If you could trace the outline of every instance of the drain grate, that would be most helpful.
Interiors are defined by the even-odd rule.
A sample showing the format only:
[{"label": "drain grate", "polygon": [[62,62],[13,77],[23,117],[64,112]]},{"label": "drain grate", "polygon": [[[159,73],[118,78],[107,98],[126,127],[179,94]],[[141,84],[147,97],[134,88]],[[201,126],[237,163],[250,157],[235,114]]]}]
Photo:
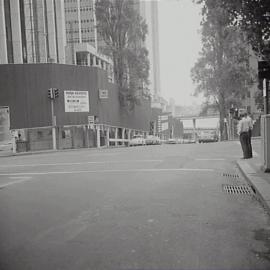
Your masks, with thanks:
[{"label": "drain grate", "polygon": [[231,194],[243,194],[250,195],[254,194],[254,193],[250,186],[246,185],[223,185],[223,190],[228,193]]},{"label": "drain grate", "polygon": [[223,173],[223,177],[237,178],[239,178],[239,175],[237,174]]}]

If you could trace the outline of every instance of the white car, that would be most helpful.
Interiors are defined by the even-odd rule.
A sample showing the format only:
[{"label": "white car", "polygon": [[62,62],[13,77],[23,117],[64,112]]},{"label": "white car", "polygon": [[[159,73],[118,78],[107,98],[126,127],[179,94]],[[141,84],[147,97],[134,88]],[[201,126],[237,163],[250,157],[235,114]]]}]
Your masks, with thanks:
[{"label": "white car", "polygon": [[143,136],[141,135],[137,135],[133,136],[133,138],[129,141],[129,145],[132,146],[146,145],[146,142]]},{"label": "white car", "polygon": [[159,137],[151,135],[148,135],[146,138],[146,145],[159,145],[161,143]]},{"label": "white car", "polygon": [[169,144],[176,144],[177,142],[175,139],[171,138],[167,140],[166,143]]}]

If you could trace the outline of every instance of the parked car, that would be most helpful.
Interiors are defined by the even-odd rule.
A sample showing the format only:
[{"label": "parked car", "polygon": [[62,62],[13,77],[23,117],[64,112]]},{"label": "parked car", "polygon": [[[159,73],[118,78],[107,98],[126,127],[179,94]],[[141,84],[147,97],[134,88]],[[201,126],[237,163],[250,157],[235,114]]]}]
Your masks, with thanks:
[{"label": "parked car", "polygon": [[177,143],[176,139],[172,138],[169,139],[165,142],[168,144],[176,144]]},{"label": "parked car", "polygon": [[218,140],[218,136],[216,131],[214,130],[206,130],[208,131],[203,131],[199,134],[198,141],[199,143],[208,142],[217,142]]},{"label": "parked car", "polygon": [[137,135],[133,136],[133,138],[129,141],[129,145],[132,146],[146,145],[146,142],[143,136],[141,135]]},{"label": "parked car", "polygon": [[161,143],[160,140],[160,138],[156,136],[150,135],[146,137],[145,142],[146,140],[146,145],[157,145]]}]

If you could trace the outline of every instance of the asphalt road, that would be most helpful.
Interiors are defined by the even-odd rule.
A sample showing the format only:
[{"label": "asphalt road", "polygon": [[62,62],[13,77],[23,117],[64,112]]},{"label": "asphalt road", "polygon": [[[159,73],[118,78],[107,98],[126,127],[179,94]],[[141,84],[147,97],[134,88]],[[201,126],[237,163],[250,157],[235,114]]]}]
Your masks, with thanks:
[{"label": "asphalt road", "polygon": [[151,146],[97,150],[83,150],[0,158],[0,270],[68,270],[135,269],[139,270],[224,269],[270,269],[270,225],[268,216],[253,194],[229,194],[224,189],[224,185],[247,185],[236,166],[234,161],[241,157],[241,147],[236,141],[220,143]]}]

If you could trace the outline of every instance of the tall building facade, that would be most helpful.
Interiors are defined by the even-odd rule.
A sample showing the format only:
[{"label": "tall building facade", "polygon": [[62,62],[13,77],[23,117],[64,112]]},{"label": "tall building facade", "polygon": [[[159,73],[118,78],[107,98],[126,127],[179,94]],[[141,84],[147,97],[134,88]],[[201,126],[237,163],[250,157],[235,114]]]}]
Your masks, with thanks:
[{"label": "tall building facade", "polygon": [[66,39],[65,35],[64,2],[63,0],[0,0],[0,64],[15,63],[45,63],[50,62],[61,63],[65,63],[65,51]]},{"label": "tall building facade", "polygon": [[93,47],[97,48],[97,34],[96,27],[95,4],[95,0],[64,0],[65,10],[65,15],[66,33],[67,43],[68,45],[76,43],[88,43]]},{"label": "tall building facade", "polygon": [[145,20],[148,26],[148,33],[145,44],[147,49],[148,49],[149,55],[150,67],[149,76],[150,86],[149,84],[150,91],[153,97],[153,101],[159,102],[161,96],[160,77],[159,42],[159,32],[158,5],[158,1],[152,1],[140,0],[140,11],[141,15]]},{"label": "tall building facade", "polygon": [[88,44],[94,48],[94,50],[97,50],[97,32],[96,27],[95,4],[95,0],[64,0],[65,10],[66,39],[67,45],[66,50],[67,58],[67,62],[72,64],[76,64],[76,54],[75,49],[76,51],[77,44]]}]

